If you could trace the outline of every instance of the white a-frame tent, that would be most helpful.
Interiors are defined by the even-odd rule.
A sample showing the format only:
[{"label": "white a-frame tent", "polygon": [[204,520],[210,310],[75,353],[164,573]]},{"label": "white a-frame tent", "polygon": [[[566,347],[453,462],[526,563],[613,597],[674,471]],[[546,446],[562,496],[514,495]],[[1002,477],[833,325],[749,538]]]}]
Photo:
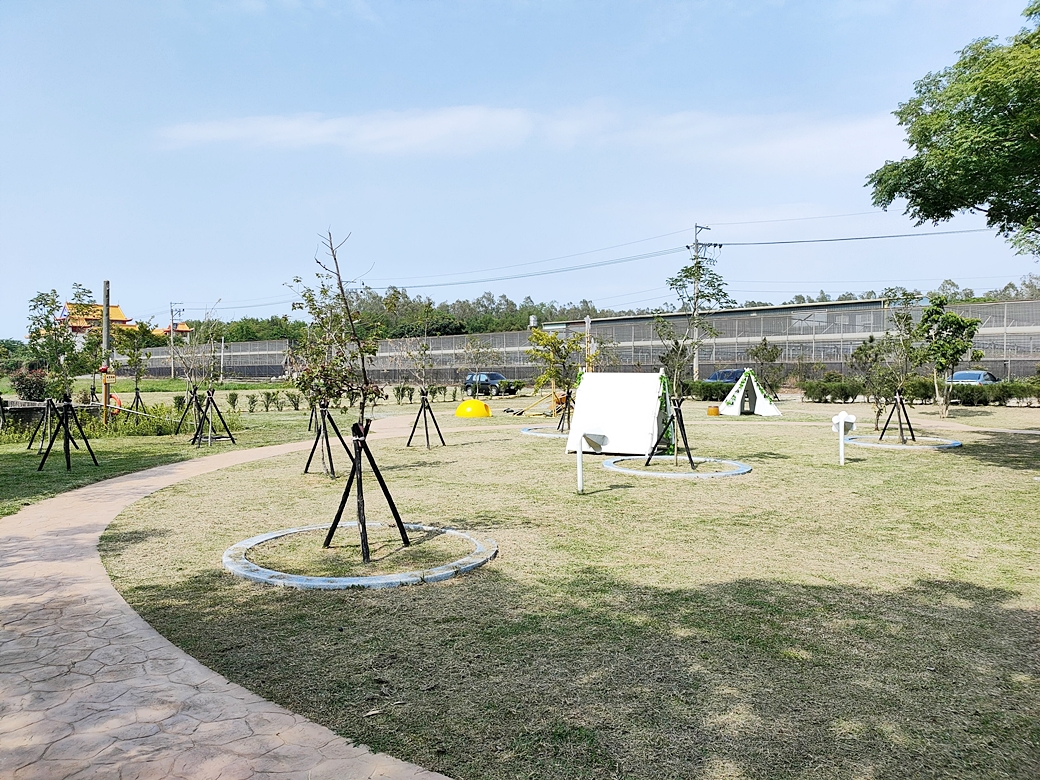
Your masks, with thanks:
[{"label": "white a-frame tent", "polygon": [[722,415],[738,416],[745,413],[766,416],[781,416],[780,411],[759,384],[752,370],[748,367],[720,406],[719,410]]},{"label": "white a-frame tent", "polygon": [[584,374],[576,391],[575,405],[566,451],[575,453],[580,445],[584,452],[591,452],[589,445],[583,441],[584,434],[593,434],[601,438],[602,453],[622,455],[648,455],[667,421],[669,406],[667,388],[662,373],[622,373],[590,372]]}]

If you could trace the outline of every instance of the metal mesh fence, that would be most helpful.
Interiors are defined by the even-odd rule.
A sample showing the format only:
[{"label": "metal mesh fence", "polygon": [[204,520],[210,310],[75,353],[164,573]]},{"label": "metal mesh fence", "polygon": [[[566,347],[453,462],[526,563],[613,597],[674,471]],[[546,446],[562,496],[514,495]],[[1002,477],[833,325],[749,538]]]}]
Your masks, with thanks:
[{"label": "metal mesh fence", "polygon": [[[702,375],[718,367],[738,367],[747,361],[747,350],[766,340],[781,348],[781,362],[813,361],[837,368],[846,362],[852,351],[870,335],[880,338],[891,325],[891,310],[880,301],[850,301],[798,306],[720,311],[708,315],[717,335],[706,339],[698,352]],[[982,321],[974,346],[986,353],[982,364],[999,376],[1033,374],[1040,359],[1040,301],[1016,301],[1003,303],[952,305],[950,309]],[[515,332],[431,337],[426,339],[433,368],[428,375],[429,382],[460,383],[467,372],[476,368],[467,356],[466,342],[474,337],[499,354],[492,365],[480,365],[479,369],[499,371],[511,379],[530,379],[538,370],[528,354],[528,331]],[[664,348],[656,333],[652,316],[593,321],[590,330],[610,355],[613,371],[657,371]],[[224,376],[278,377],[286,373],[287,340],[225,343],[222,363]],[[375,377],[383,381],[409,381],[414,379],[410,355],[418,349],[419,339],[382,340],[371,364]],[[169,348],[153,348],[147,365],[150,375],[170,375]],[[550,323],[544,327],[567,333],[584,333],[584,322]],[[683,315],[665,315],[677,328],[686,326]],[[220,363],[220,354],[214,354],[215,363]],[[175,360],[175,374],[181,374]],[[918,319],[922,308],[913,312]]]}]

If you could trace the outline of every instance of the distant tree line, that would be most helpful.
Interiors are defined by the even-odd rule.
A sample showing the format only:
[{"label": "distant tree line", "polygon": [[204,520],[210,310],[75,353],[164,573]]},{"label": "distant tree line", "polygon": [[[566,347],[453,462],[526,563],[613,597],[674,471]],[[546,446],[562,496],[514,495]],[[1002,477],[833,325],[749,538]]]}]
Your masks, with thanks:
[{"label": "distant tree line", "polygon": [[[354,309],[359,313],[361,325],[367,333],[377,333],[382,338],[400,338],[471,334],[526,330],[532,315],[541,323],[562,320],[578,320],[588,316],[595,318],[650,313],[647,309],[621,310],[603,309],[584,299],[578,303],[536,302],[528,295],[518,304],[503,294],[496,298],[490,291],[474,299],[438,303],[425,296],[410,296],[405,289],[389,288],[384,295],[367,286],[350,292]],[[307,323],[282,315],[265,319],[244,318],[225,323],[210,323],[216,326],[219,338],[232,342],[284,339],[302,343],[307,331]],[[189,326],[196,328],[203,323],[197,320],[186,320]]]},{"label": "distant tree line", "polygon": [[[927,297],[931,299],[941,295],[950,303],[981,303],[1011,301],[1029,301],[1040,300],[1040,274],[1029,274],[1021,278],[1019,285],[1011,282],[1000,288],[977,294],[970,288],[962,288],[952,280],[944,280],[937,289],[924,294],[919,290],[910,290],[898,286],[885,288],[879,293],[871,289],[860,294],[849,292],[841,294],[834,298],[822,290],[816,295],[795,295],[792,299],[784,301],[782,305],[838,301],[868,300],[882,298],[891,300],[901,298],[908,294]],[[772,304],[756,301],[746,301],[744,307],[767,306]]]}]

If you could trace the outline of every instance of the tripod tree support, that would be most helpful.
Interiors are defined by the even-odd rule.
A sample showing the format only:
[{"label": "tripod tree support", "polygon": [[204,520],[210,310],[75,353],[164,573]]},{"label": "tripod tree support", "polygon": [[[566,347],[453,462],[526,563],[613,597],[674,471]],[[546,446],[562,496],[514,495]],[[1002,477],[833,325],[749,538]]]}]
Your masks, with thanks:
[{"label": "tripod tree support", "polygon": [[565,393],[557,429],[560,432],[566,432],[570,430],[571,421],[573,409],[573,391],[569,388]]},{"label": "tripod tree support", "polygon": [[69,395],[64,395],[60,411],[52,399],[48,399],[47,403],[51,406],[56,419],[56,425],[50,437],[49,442],[37,470],[42,471],[59,433],[63,433],[63,449],[67,472],[71,470],[71,454],[70,445],[78,448],[69,422],[74,422],[82,440],[95,466],[99,464],[79,421]]},{"label": "tripod tree support", "polygon": [[[334,417],[329,410],[327,402],[322,402],[317,409],[315,427],[315,439],[304,468],[304,473],[309,473],[309,469],[316,451],[321,445],[323,458],[327,460],[327,470],[332,478],[336,477],[328,429],[332,428],[342,445],[347,455],[353,463],[354,456],[345,441],[335,422]],[[312,406],[312,416],[315,416],[315,410]]]},{"label": "tripod tree support", "polygon": [[695,466],[687,439],[681,406],[684,399],[680,397],[670,397],[671,405],[671,412],[667,421],[654,445],[650,450],[644,466],[648,468],[656,451],[670,430],[673,431],[673,442],[677,448],[679,435],[681,436],[691,470],[695,470]]},{"label": "tripod tree support", "polygon": [[425,427],[424,428],[426,444],[427,449],[431,449],[429,430],[429,424],[427,418],[427,414],[433,423],[442,446],[446,445],[434,415],[432,406],[429,400],[427,387],[421,387],[420,392],[421,403],[410,435],[406,443],[406,447],[410,446],[418,425],[421,416]]},{"label": "tripod tree support", "polygon": [[[908,430],[910,440],[916,442],[915,434],[900,391],[897,390],[894,397],[891,410],[879,437],[878,442],[882,441],[886,433],[894,415],[898,424],[899,436],[901,444],[905,445],[907,441],[907,437],[906,432]],[[904,420],[906,427],[906,431],[904,429]]]},{"label": "tripod tree support", "polygon": [[325,539],[323,548],[329,547],[340,522],[353,486],[356,481],[356,496],[357,518],[361,544],[362,558],[366,564],[371,562],[371,558],[367,531],[363,485],[363,454],[368,462],[385,498],[393,516],[404,546],[411,545],[406,530],[395,503],[367,444],[367,436],[371,423],[370,419],[363,427],[359,422],[352,425],[352,436],[354,452],[352,469],[346,485],[336,514]]},{"label": "tripod tree support", "polygon": [[[214,439],[229,439],[233,444],[237,444],[215,400],[213,389],[208,389],[206,403],[199,417],[195,432],[190,443],[200,448],[203,440],[207,438],[207,443],[211,445]],[[226,435],[213,436],[214,422],[214,414],[224,428]],[[208,434],[205,432],[208,422]]]},{"label": "tripod tree support", "polygon": [[49,439],[51,431],[51,413],[56,407],[52,399],[47,399],[40,418],[34,428],[26,449],[31,450],[35,442],[37,434],[42,430],[38,453],[41,455],[45,446],[45,442]]},{"label": "tripod tree support", "polygon": [[194,410],[196,421],[196,427],[198,426],[198,422],[201,418],[203,412],[202,405],[198,397],[197,386],[193,385],[191,388],[188,401],[185,405],[184,411],[174,431],[174,435],[179,434],[181,428],[189,412]]}]

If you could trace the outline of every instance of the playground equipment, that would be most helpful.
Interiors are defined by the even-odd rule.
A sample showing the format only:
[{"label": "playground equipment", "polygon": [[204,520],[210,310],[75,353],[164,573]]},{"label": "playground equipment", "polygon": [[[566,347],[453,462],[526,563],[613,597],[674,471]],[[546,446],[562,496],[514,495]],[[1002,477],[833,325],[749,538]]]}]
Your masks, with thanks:
[{"label": "playground equipment", "polygon": [[469,418],[492,417],[491,408],[484,402],[475,399],[471,399],[461,403],[456,409],[455,416],[461,418]]},{"label": "playground equipment", "polygon": [[767,393],[762,388],[752,370],[748,368],[734,386],[721,405],[719,410],[722,415],[737,416],[744,414],[750,414],[762,416],[781,416],[781,413]]},{"label": "playground equipment", "polygon": [[602,451],[610,454],[647,456],[653,454],[653,448],[668,420],[667,392],[662,373],[616,373],[602,372],[585,374],[577,391],[577,399],[566,449],[568,453],[590,446],[582,439],[585,433],[593,432],[607,438]]}]

